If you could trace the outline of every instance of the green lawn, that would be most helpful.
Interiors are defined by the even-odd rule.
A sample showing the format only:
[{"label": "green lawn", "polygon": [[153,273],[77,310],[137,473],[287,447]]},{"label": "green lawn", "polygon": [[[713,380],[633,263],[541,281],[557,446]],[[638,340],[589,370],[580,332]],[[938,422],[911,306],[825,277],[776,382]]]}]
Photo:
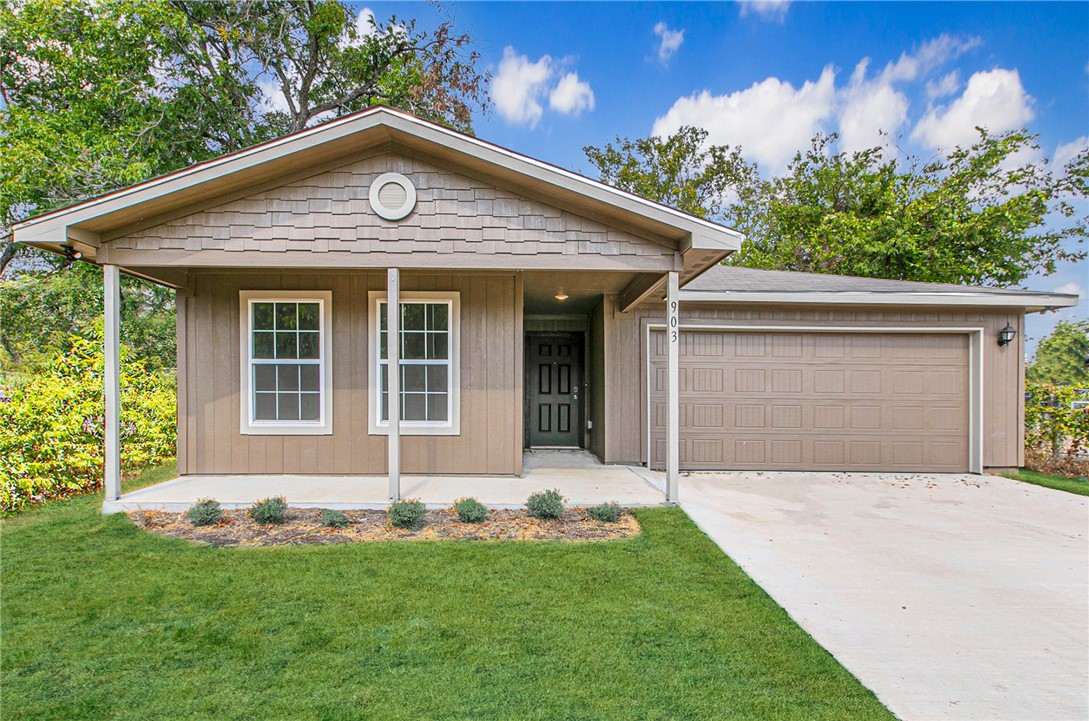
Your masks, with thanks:
[{"label": "green lawn", "polygon": [[1039,472],[1023,468],[1019,472],[1003,474],[1005,477],[1049,488],[1065,491],[1076,494],[1089,496],[1089,482],[1072,477]]},{"label": "green lawn", "polygon": [[6,721],[17,719],[593,719],[892,719],[891,714],[704,536],[678,508],[638,511],[645,533],[638,538],[606,543],[423,542],[220,550],[142,533],[123,516],[99,516],[100,496],[68,499],[1,521],[2,568],[0,713]]}]

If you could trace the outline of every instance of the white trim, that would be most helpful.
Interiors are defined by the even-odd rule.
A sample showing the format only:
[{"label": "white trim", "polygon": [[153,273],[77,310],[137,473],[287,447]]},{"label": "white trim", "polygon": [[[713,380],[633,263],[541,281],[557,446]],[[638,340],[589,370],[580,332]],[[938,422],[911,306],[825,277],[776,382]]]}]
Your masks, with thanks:
[{"label": "white trim", "polygon": [[681,289],[682,302],[741,303],[901,305],[954,306],[983,306],[1043,308],[1071,307],[1077,304],[1079,296],[1068,294],[1053,294],[1030,291],[1003,293],[982,293],[969,290],[945,292],[922,291],[708,291]]},{"label": "white trim", "polygon": [[[387,348],[388,352],[387,367],[392,370],[387,373],[389,394],[387,432],[388,436],[387,447],[388,498],[390,502],[400,500],[401,452],[401,393],[400,386],[402,365],[400,361],[401,313],[388,314],[387,323]],[[400,308],[401,303],[400,278],[399,268],[388,268],[387,273],[387,296],[396,307]],[[380,401],[380,393],[375,395]],[[376,328],[379,323],[372,323]],[[376,305],[382,302],[377,300]]]},{"label": "white trim", "polygon": [[680,332],[679,272],[671,271],[666,276],[667,293],[666,297],[667,367],[666,478],[666,500],[671,504],[679,501],[680,416],[679,410],[680,354]]},{"label": "white trim", "polygon": [[104,466],[103,487],[106,501],[116,501],[121,495],[120,417],[121,410],[120,393],[120,276],[118,266],[106,264],[103,269],[104,287],[104,334],[103,338],[104,362]]},{"label": "white trim", "polygon": [[[398,221],[409,215],[415,207],[417,198],[416,189],[410,180],[402,174],[394,172],[388,172],[376,178],[369,188],[368,197],[372,210],[383,219],[391,221]],[[395,184],[399,186],[405,191],[406,199],[400,207],[394,208],[388,208],[380,201],[380,192],[387,184]]]},{"label": "white trim", "polygon": [[[832,334],[856,333],[865,334],[963,334],[969,336],[969,421],[968,440],[969,444],[968,473],[983,473],[984,432],[983,425],[984,403],[983,382],[984,366],[985,328],[978,326],[937,327],[929,326],[792,326],[688,323],[680,326],[682,331],[774,332],[794,332]],[[650,334],[652,330],[665,330],[665,323],[646,323],[643,339],[645,356],[646,395],[644,412],[646,419],[644,464],[649,469],[652,455],[651,356]]]},{"label": "white trim", "polygon": [[[745,236],[739,232],[563,169],[389,108],[377,107],[322,124],[306,130],[255,146],[71,206],[28,219],[12,226],[16,242],[63,242],[63,230],[68,226],[243,170],[375,127],[386,127],[451,149],[565,190],[576,192],[623,211],[634,213],[692,234],[692,247],[705,249],[738,250]],[[34,228],[44,223],[48,224],[42,229]]]},{"label": "white trim", "polygon": [[[239,292],[240,390],[240,434],[245,435],[331,435],[333,430],[332,341],[332,291],[281,291],[243,290]],[[319,421],[257,421],[252,418],[251,398],[253,394],[252,381],[254,360],[252,354],[251,308],[255,302],[319,302],[319,314],[320,349],[318,363],[320,384]]]},{"label": "white trim", "polygon": [[[448,420],[444,422],[430,421],[411,421],[400,419],[399,426],[401,436],[448,435],[455,436],[460,435],[460,291],[400,291],[400,303],[419,302],[447,303],[449,307],[448,324]],[[369,341],[368,364],[368,431],[370,435],[389,435],[388,421],[380,421],[380,409],[381,397],[379,383],[379,331],[378,304],[386,301],[386,291],[368,291],[368,333]],[[402,358],[400,362],[404,366],[407,362]]]}]

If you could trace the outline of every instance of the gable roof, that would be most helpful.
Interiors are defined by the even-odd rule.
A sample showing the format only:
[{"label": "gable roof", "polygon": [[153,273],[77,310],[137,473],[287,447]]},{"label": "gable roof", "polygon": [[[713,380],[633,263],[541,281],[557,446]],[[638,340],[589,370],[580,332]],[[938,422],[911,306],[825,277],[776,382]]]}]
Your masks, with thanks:
[{"label": "gable roof", "polygon": [[1027,312],[1075,306],[1079,300],[1077,295],[988,287],[979,287],[798,272],[766,270],[717,265],[696,278],[681,291],[681,300],[693,302],[789,303],[890,305],[895,304],[1023,307]]},{"label": "gable roof", "polygon": [[163,216],[249,185],[331,163],[355,153],[387,144],[454,163],[460,168],[488,176],[525,192],[639,231],[653,238],[673,243],[683,253],[716,260],[738,249],[744,237],[737,231],[685,213],[538,160],[387,107],[374,107],[283,137],[30,218],[13,226],[15,240],[55,250],[74,241],[98,248],[104,234],[121,227]]}]

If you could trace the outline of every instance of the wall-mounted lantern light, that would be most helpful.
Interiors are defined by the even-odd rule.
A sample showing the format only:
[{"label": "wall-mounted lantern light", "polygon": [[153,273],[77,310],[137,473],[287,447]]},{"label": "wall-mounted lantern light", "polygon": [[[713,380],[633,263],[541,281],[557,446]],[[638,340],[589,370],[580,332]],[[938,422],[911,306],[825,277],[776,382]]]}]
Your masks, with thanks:
[{"label": "wall-mounted lantern light", "polygon": [[64,248],[64,253],[68,260],[73,261],[77,261],[83,259],[83,253],[71,246],[66,245]]},{"label": "wall-mounted lantern light", "polygon": [[1007,324],[1004,328],[999,331],[998,338],[998,346],[1002,347],[1011,343],[1016,336],[1016,330],[1011,325]]}]

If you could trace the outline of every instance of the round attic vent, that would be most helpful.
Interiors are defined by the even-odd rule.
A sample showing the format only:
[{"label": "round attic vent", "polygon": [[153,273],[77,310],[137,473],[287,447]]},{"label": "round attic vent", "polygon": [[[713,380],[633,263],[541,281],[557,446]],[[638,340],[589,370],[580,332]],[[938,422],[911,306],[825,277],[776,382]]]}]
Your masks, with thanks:
[{"label": "round attic vent", "polygon": [[393,221],[402,219],[412,212],[416,203],[416,190],[412,183],[404,176],[398,173],[387,173],[378,177],[370,187],[369,194],[369,201],[372,208],[381,218]]}]

